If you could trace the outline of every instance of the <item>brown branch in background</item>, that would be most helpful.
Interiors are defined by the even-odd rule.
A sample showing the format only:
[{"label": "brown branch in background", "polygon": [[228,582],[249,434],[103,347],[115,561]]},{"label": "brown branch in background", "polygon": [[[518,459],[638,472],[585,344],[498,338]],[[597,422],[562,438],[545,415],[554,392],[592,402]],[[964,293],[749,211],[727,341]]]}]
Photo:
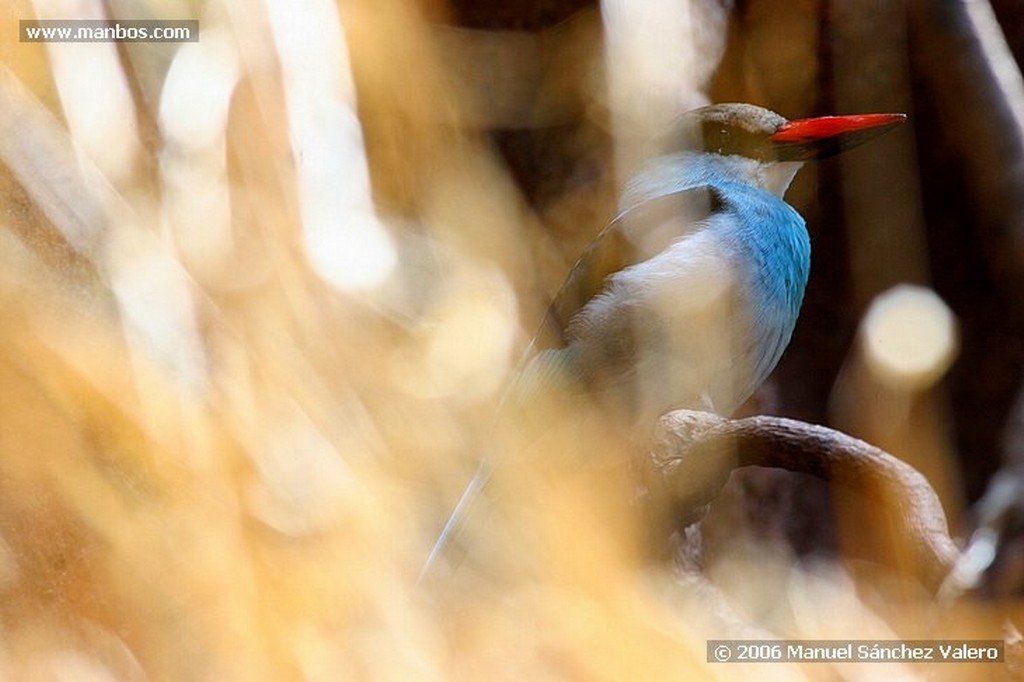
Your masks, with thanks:
[{"label": "brown branch in background", "polygon": [[[937,288],[961,317],[964,333],[964,353],[950,380],[955,399],[955,425],[962,454],[964,482],[970,498],[977,498],[1000,463],[998,437],[1018,389],[1024,349],[1020,339],[1024,324],[1024,311],[1019,293],[1024,285],[1024,148],[1024,82],[988,2],[955,3],[909,0],[907,6],[911,48],[910,60],[922,103],[919,113],[931,123],[932,136],[920,143],[922,182],[934,205],[930,210],[930,249],[942,267],[936,269]],[[983,257],[969,255],[968,249],[980,248]],[[966,200],[966,211],[955,204]]]},{"label": "brown branch in background", "polygon": [[1024,185],[1024,83],[987,2],[953,3],[912,0],[907,5],[915,66],[932,100],[946,142],[966,167],[963,175],[980,217],[974,226],[985,247],[996,278],[1005,291],[1020,291],[1024,284],[1024,195],[1020,190]]},{"label": "brown branch in background", "polygon": [[949,535],[945,515],[933,489],[919,472],[891,455],[860,440],[828,428],[785,418],[761,416],[732,420],[703,412],[677,411],[662,417],[648,466],[646,481],[654,501],[665,502],[672,511],[687,514],[714,500],[733,469],[748,466],[774,467],[813,475],[842,490],[858,493],[883,505],[909,565],[905,568],[933,593],[938,590],[960,555]]},{"label": "brown branch in background", "polygon": [[[973,521],[978,526],[965,552],[972,557],[992,553],[986,561],[968,561],[967,585],[982,581],[984,591],[1006,594],[1020,591],[1020,569],[1004,571],[1002,558],[1017,554],[1007,546],[1012,544],[1020,506],[1014,490],[1019,489],[1024,451],[1021,447],[1020,397],[1024,394],[1022,379],[1024,313],[1019,292],[1024,285],[1024,138],[1024,79],[1003,34],[1020,30],[1012,20],[1000,28],[990,2],[946,3],[912,0],[907,5],[914,47],[910,57],[923,90],[928,94],[940,140],[947,149],[940,159],[944,165],[922,164],[924,182],[940,194],[950,188],[944,174],[960,185],[972,209],[971,220],[960,227],[979,243],[984,253],[984,274],[992,283],[975,284],[968,299],[951,302],[961,315],[966,333],[965,354],[951,382],[962,403],[955,409],[966,486],[971,497],[981,497],[974,506]],[[952,226],[934,218],[932,251],[940,252]],[[952,259],[950,270],[956,278],[962,248],[945,246]],[[948,290],[955,298],[963,287],[957,279]],[[1012,3],[997,3],[1010,19]],[[963,409],[969,404],[984,405],[984,409]],[[945,162],[962,169],[950,173]],[[952,213],[945,207],[935,215]]]}]

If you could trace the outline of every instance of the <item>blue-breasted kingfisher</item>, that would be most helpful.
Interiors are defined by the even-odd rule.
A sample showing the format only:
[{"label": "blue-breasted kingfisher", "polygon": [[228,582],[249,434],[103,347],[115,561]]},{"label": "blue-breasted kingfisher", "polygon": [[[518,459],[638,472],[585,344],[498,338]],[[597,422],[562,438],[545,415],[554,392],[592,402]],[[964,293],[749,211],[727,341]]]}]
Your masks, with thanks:
[{"label": "blue-breasted kingfisher", "polygon": [[[774,369],[794,332],[810,270],[810,241],[803,217],[782,198],[804,162],[828,157],[863,143],[905,121],[905,115],[893,113],[830,116],[789,120],[767,109],[749,104],[729,103],[706,106],[683,114],[656,144],[657,151],[633,173],[624,188],[616,217],[596,238],[571,271],[508,390],[505,401],[527,401],[555,373],[594,397],[626,430],[640,435],[653,427],[658,417],[674,409],[704,410],[728,417],[750,397]],[[442,530],[424,569],[425,575],[455,536],[497,462],[485,458]]]}]

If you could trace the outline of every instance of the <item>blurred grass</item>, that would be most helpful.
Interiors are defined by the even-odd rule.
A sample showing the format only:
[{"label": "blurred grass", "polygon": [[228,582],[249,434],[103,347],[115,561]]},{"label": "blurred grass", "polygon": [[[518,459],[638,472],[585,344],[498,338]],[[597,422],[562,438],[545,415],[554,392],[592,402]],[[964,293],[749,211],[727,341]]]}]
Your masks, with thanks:
[{"label": "blurred grass", "polygon": [[[704,639],[771,630],[787,636],[892,636],[891,626],[922,636],[921,603],[904,604],[904,622],[888,626],[862,603],[848,579],[833,570],[806,571],[784,552],[745,538],[724,554],[712,572],[719,586],[643,565],[626,507],[631,486],[607,432],[555,405],[532,448],[544,474],[511,472],[503,485],[521,525],[508,545],[484,528],[484,555],[506,570],[499,579],[471,571],[452,589],[430,594],[414,581],[444,516],[483,449],[495,447],[489,427],[503,382],[594,217],[607,214],[614,202],[605,179],[584,186],[549,212],[556,224],[578,226],[565,245],[549,238],[480,130],[468,121],[469,101],[431,24],[444,10],[394,0],[345,2],[339,7],[358,93],[358,111],[377,215],[395,244],[396,269],[373,288],[343,289],[321,278],[310,264],[297,176],[305,158],[289,132],[288,92],[262,5],[227,0],[221,3],[140,3],[131,11],[201,20],[200,50],[216,44],[237,66],[237,79],[206,83],[201,69],[175,87],[225,88],[229,104],[220,123],[208,107],[193,108],[196,121],[165,118],[166,74],[180,54],[178,46],[118,45],[109,78],[132,95],[114,115],[134,121],[138,144],[115,178],[102,146],[77,139],[69,120],[75,107],[50,68],[53,46],[4,42],[0,49],[22,147],[61,154],[6,155],[0,179],[0,590],[0,675],[8,679],[247,679],[731,679],[752,674],[748,668],[704,665]],[[757,679],[820,679],[819,672],[782,665],[757,668]],[[75,243],[73,218],[92,206],[98,212],[89,241]],[[209,139],[193,148],[167,132],[211,125]],[[599,466],[577,470],[567,453],[606,453]],[[34,16],[29,3],[6,4],[5,23]],[[597,98],[586,105],[599,120],[605,105]],[[335,227],[343,233],[351,216],[338,214]],[[974,632],[991,631],[993,621],[983,618]],[[827,608],[824,624],[807,614]],[[58,211],[62,199],[80,211]]]}]

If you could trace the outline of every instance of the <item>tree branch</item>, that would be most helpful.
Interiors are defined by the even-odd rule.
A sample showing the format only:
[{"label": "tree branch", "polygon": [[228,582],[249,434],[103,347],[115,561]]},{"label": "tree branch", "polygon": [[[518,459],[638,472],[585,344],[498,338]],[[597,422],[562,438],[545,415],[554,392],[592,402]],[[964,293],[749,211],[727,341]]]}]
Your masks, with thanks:
[{"label": "tree branch", "polygon": [[911,560],[910,571],[933,593],[937,591],[961,554],[950,537],[944,512],[932,487],[918,471],[882,450],[833,429],[785,418],[761,416],[732,420],[707,413],[682,410],[670,413],[661,418],[644,475],[650,494],[675,514],[682,513],[688,522],[694,520],[719,493],[733,469],[748,466],[774,467],[809,474],[881,503],[890,514],[896,534]]}]

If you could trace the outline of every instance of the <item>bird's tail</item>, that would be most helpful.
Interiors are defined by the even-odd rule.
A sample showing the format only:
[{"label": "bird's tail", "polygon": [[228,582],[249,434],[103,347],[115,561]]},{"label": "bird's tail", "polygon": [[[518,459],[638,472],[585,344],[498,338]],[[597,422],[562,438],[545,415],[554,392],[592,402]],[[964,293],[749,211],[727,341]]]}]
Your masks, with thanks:
[{"label": "bird's tail", "polygon": [[[540,429],[547,420],[547,415],[539,416],[550,400],[552,387],[564,387],[576,378],[578,349],[568,348],[536,350],[536,337],[514,372],[512,380],[504,392],[497,410],[493,431],[496,435],[509,427],[521,432],[525,425],[533,424],[532,429]],[[420,573],[418,582],[422,584],[436,569],[442,557],[448,554],[449,564],[456,565],[464,557],[452,551],[459,535],[463,532],[480,499],[482,490],[489,480],[497,463],[503,460],[499,452],[492,452],[481,460],[476,471],[447,520]]]},{"label": "bird's tail", "polygon": [[[481,491],[491,476],[491,467],[487,461],[482,461],[464,490],[459,500],[447,520],[420,572],[417,584],[423,584],[436,569],[443,554],[450,553],[456,539],[463,529],[473,507],[479,498]],[[450,562],[457,563],[460,557],[453,557]]]}]

